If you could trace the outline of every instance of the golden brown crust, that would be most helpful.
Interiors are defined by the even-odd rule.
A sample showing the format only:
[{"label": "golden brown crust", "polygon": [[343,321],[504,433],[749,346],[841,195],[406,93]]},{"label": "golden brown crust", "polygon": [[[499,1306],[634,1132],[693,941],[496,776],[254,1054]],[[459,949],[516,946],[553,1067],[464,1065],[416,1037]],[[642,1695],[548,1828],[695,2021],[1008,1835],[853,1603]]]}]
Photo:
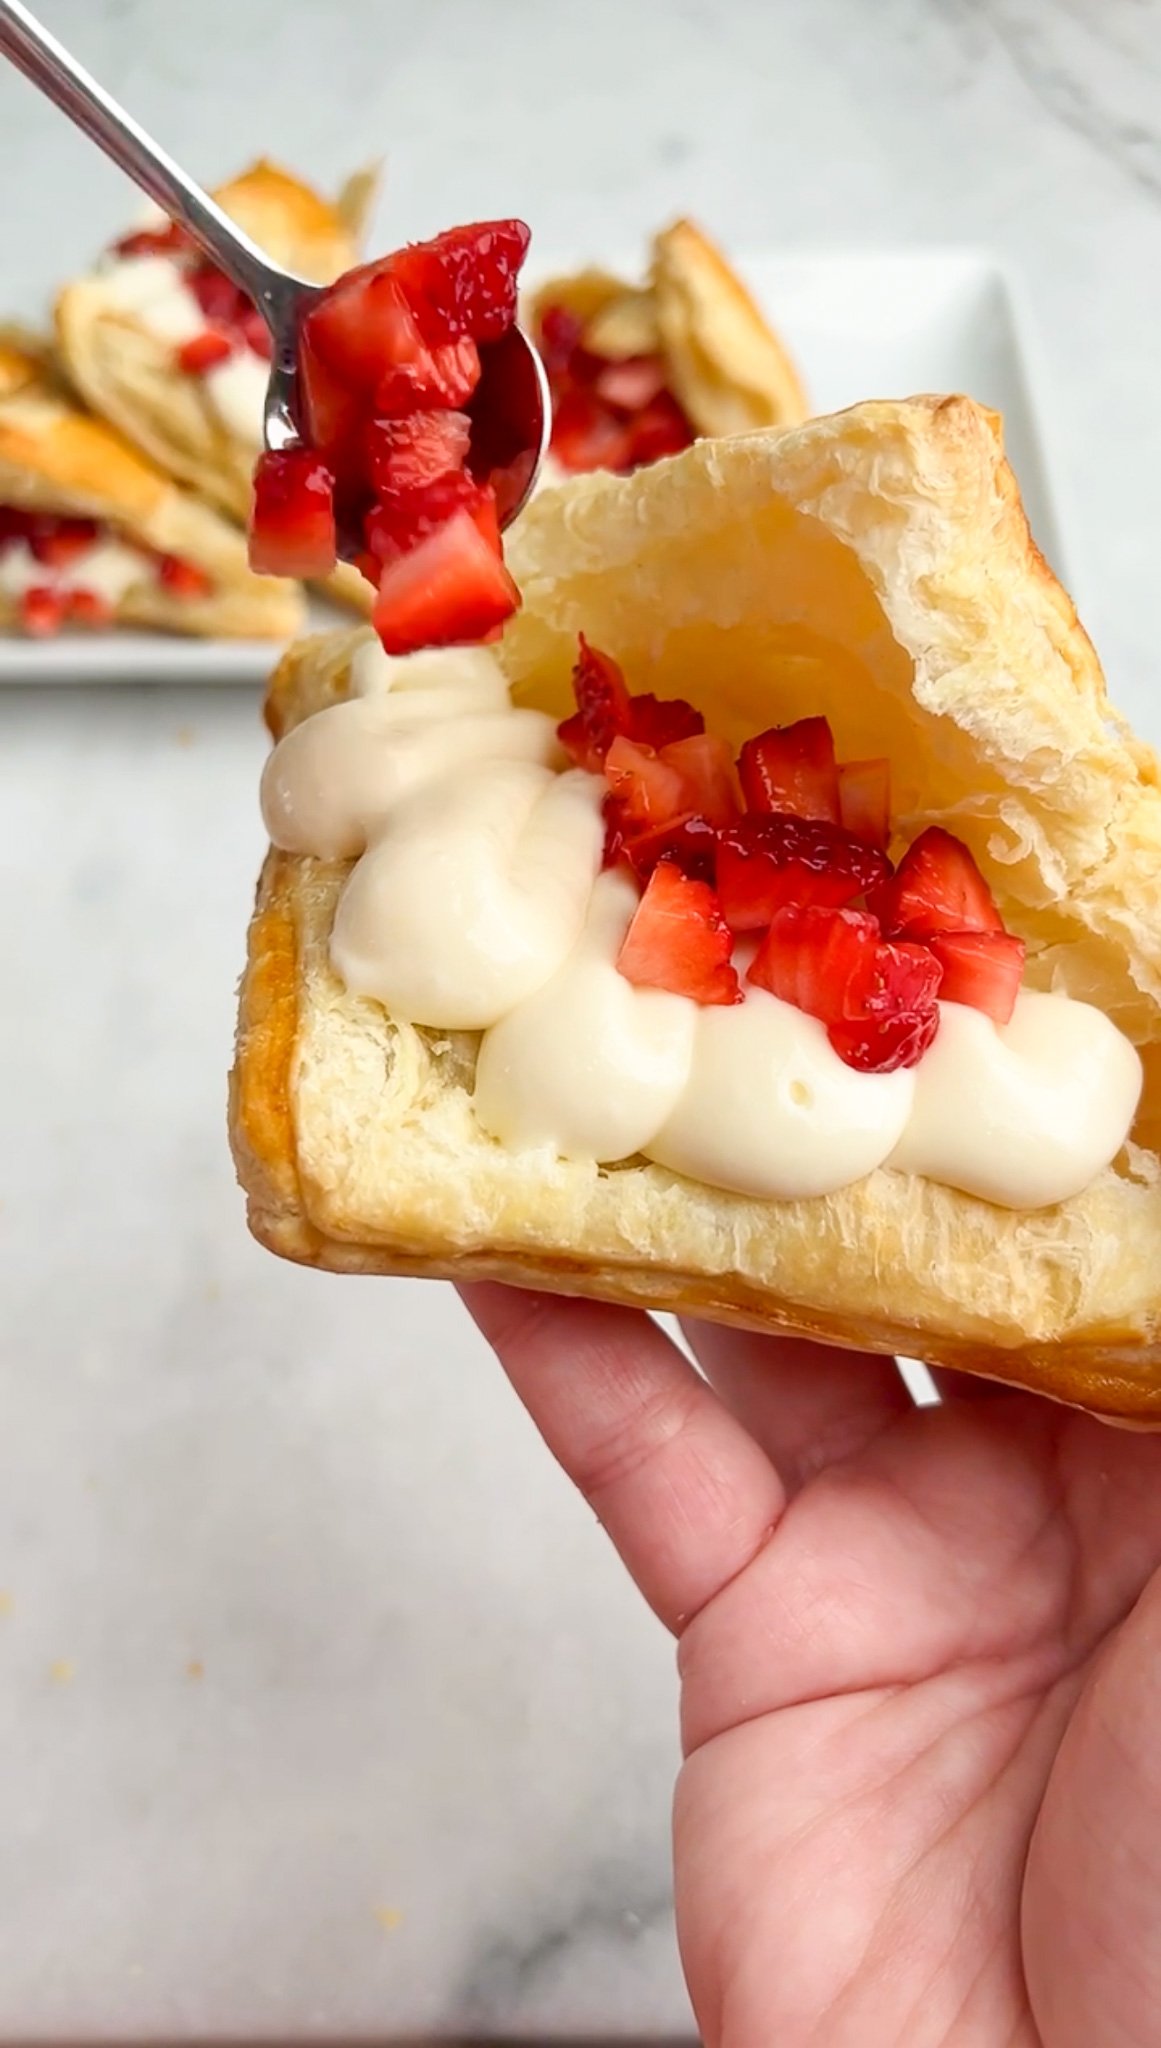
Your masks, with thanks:
[{"label": "golden brown crust", "polygon": [[[155,465],[242,524],[249,515],[255,447],[225,428],[209,403],[200,380],[180,371],[172,344],[151,333],[130,308],[111,303],[107,279],[97,270],[65,287],[56,300],[56,334],[60,357],[70,378],[92,409],[116,428]],[[374,173],[356,173],[333,204],[287,172],[263,159],[215,192],[220,204],[275,261],[307,278],[326,283],[358,260],[357,232],[365,220],[374,193]],[[327,591],[344,605],[368,614],[373,594],[358,572],[344,564],[326,584]]]},{"label": "golden brown crust", "polygon": [[659,353],[665,357],[669,384],[699,435],[722,436],[800,422],[809,410],[805,391],[790,356],[719,248],[692,221],[681,219],[654,237],[647,282],[640,286],[624,284],[611,274],[595,268],[548,281],[532,297],[533,324],[548,305],[564,304],[584,322],[586,340],[596,353],[613,358]]},{"label": "golden brown crust", "polygon": [[[159,553],[177,555],[206,572],[215,586],[209,597],[193,601],[176,600],[152,579],[130,588],[117,608],[117,623],[214,636],[286,639],[301,627],[305,613],[297,586],[250,573],[244,536],[215,510],[187,494],[104,423],[82,412],[53,373],[45,346],[7,330],[0,337],[0,504],[66,516],[89,517],[109,522],[127,538]],[[11,628],[17,617],[17,608],[0,596],[0,630]]]},{"label": "golden brown crust", "polygon": [[[965,399],[872,405],[789,432],[700,447],[630,480],[582,479],[531,508],[511,550],[526,604],[500,649],[518,699],[561,706],[579,626],[624,660],[634,685],[694,695],[734,734],[811,709],[831,716],[842,752],[888,751],[910,819],[946,819],[973,844],[1010,922],[1030,940],[1030,978],[1095,998],[1142,1045],[1150,1078],[1134,1145],[1081,1196],[1052,1210],[1020,1215],[886,1169],[829,1198],[769,1204],[710,1190],[642,1161],[611,1168],[508,1153],[476,1127],[470,1106],[475,1040],[407,1028],[341,988],[328,963],[329,934],[344,867],[279,857],[268,866],[262,898],[264,975],[252,964],[243,985],[232,1137],[256,1235],[286,1256],[336,1270],[487,1276],[909,1354],[1046,1392],[1119,1420],[1161,1425],[1161,1167],[1146,1146],[1157,1123],[1161,1036],[1161,798],[1156,760],[1112,720],[1095,654],[1029,538],[994,419]],[[342,693],[357,632],[292,648],[273,680],[267,714],[276,733]],[[275,1032],[264,1028],[270,986],[293,991]]]}]

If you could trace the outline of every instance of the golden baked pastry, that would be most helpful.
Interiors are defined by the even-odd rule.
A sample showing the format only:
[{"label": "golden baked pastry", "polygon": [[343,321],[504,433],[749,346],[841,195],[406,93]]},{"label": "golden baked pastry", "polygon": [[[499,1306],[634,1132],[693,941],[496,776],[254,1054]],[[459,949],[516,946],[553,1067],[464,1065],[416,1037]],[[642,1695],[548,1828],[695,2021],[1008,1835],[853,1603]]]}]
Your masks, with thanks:
[{"label": "golden baked pastry", "polygon": [[[3,330],[0,344],[0,630],[18,629],[29,613],[33,630],[45,630],[44,612],[64,611],[52,594],[68,591],[79,612],[83,595],[93,624],[112,623],[219,637],[286,639],[301,629],[306,611],[297,585],[251,574],[244,535],[220,513],[183,490],[106,425],[82,412],[56,376],[45,344],[16,330]],[[54,567],[50,558],[54,537],[71,558]],[[20,529],[27,529],[44,560],[33,557]],[[96,522],[86,544],[84,522]]]},{"label": "golden baked pastry", "polygon": [[[243,524],[248,517],[254,464],[261,445],[261,397],[268,365],[243,346],[227,366],[231,384],[182,367],[178,353],[198,327],[198,307],[181,288],[180,273],[167,280],[159,265],[173,266],[164,251],[133,249],[127,262],[113,256],[60,291],[55,308],[57,345],[66,372],[87,403],[163,470]],[[263,159],[214,193],[220,204],[273,260],[307,278],[327,283],[357,261],[359,238],[374,191],[374,173],[357,173],[332,204],[281,168]],[[368,612],[373,593],[354,567],[342,564],[326,585],[331,593],[360,612]],[[178,285],[177,304],[166,282]]]},{"label": "golden baked pastry", "polygon": [[[477,1042],[472,1034],[416,1030],[346,990],[329,964],[328,937],[348,864],[269,855],[251,928],[231,1093],[231,1138],[254,1235],[283,1256],[336,1271],[484,1277],[911,1355],[1043,1391],[1120,1420],[1161,1425],[1161,796],[1156,759],[1111,712],[1096,654],[1029,534],[996,417],[956,396],[870,404],[790,430],[695,446],[674,461],[623,479],[588,476],[534,503],[514,538],[510,559],[525,601],[498,650],[516,701],[565,714],[578,630],[658,691],[691,699],[736,741],[758,726],[825,712],[844,756],[889,755],[898,812],[917,824],[946,823],[972,847],[1009,928],[1028,941],[1028,982],[1094,1001],[1141,1049],[1147,1081],[1130,1143],[1082,1193],[1052,1208],[1019,1213],[885,1167],[831,1196],[773,1202],[722,1193],[635,1158],[614,1168],[506,1150],[476,1125],[471,1094]],[[267,717],[276,736],[344,692],[359,632],[303,641],[286,654],[270,686]]]},{"label": "golden baked pastry", "polygon": [[[601,467],[628,469],[683,445],[678,427],[684,418],[688,437],[729,435],[800,422],[809,410],[803,385],[784,346],[718,248],[690,220],[679,220],[654,238],[645,284],[633,286],[598,268],[549,280],[532,295],[528,318],[542,345],[562,417],[558,422],[556,454],[566,469]],[[635,430],[623,451],[611,422],[587,419],[585,410],[607,390],[615,409]],[[660,393],[649,395],[643,366],[656,362],[663,376]],[[633,387],[639,388],[641,410],[662,401],[658,418],[649,413],[641,429]],[[677,410],[667,422],[664,401],[676,401]],[[595,358],[611,367],[593,378]]]}]

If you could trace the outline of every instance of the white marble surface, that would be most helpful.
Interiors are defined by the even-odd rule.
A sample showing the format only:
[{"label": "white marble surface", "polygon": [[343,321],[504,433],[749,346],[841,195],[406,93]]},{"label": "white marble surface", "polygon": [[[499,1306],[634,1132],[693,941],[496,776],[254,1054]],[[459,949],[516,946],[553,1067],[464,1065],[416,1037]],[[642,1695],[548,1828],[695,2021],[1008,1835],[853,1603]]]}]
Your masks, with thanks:
[{"label": "white marble surface", "polygon": [[[688,2024],[669,1920],[668,1793],[675,1759],[672,1657],[445,1294],[412,1286],[332,1282],[279,1267],[246,1240],[222,1138],[223,1085],[241,933],[259,844],[252,795],[263,744],[247,698],[61,693],[0,699],[0,1385],[0,2038],[678,2035]],[[1081,554],[1108,663],[1127,709],[1160,740],[1153,653],[1160,629],[1161,10],[1140,0],[674,0],[427,0],[199,0],[43,0],[45,14],[175,148],[210,176],[259,145],[327,175],[389,150],[383,236],[419,232],[465,212],[527,211],[548,248],[621,246],[678,206],[698,212],[739,246],[943,242],[993,245],[1023,273],[1040,327]],[[19,80],[0,76],[5,302],[22,313],[124,216],[122,184]]]}]

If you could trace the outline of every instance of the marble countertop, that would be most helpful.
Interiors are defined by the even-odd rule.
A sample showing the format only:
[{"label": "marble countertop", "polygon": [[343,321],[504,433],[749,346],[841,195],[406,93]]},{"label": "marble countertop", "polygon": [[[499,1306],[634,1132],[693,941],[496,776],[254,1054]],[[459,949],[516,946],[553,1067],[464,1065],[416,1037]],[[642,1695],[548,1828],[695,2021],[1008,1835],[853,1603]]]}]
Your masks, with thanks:
[{"label": "marble countertop", "polygon": [[[689,2024],[671,1926],[667,1807],[676,1757],[673,1652],[546,1455],[448,1293],[432,1286],[330,1280],[280,1266],[247,1240],[222,1132],[233,992],[259,844],[253,792],[264,743],[249,694],[63,691],[0,697],[0,924],[6,998],[0,1009],[0,2039],[688,2038]],[[1161,7],[1124,0],[640,0],[434,1],[425,9],[343,0],[327,18],[308,0],[202,0],[195,17],[160,0],[44,0],[44,14],[193,166],[213,175],[261,146],[327,176],[388,150],[382,237],[421,232],[463,212],[534,211],[544,246],[600,253],[686,208],[742,247],[966,242],[993,247],[1022,273],[1039,327],[1076,539],[1115,692],[1150,737],[1161,739],[1153,656],[1161,626],[1156,370],[1161,344]],[[15,78],[0,76],[0,177],[27,202],[5,219],[5,304],[25,313],[125,215],[122,183]]]}]

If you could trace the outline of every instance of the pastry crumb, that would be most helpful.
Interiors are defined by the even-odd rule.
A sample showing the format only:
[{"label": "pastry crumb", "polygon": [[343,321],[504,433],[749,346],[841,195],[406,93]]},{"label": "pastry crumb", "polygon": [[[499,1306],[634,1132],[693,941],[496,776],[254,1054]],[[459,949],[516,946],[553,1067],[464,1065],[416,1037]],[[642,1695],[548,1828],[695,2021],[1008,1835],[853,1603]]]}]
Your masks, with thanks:
[{"label": "pastry crumb", "polygon": [[202,1660],[195,1658],[189,1660],[186,1665],[186,1675],[192,1681],[200,1681],[204,1676],[204,1665]]},{"label": "pastry crumb", "polygon": [[390,1933],[394,1932],[402,1925],[403,1915],[399,1909],[384,1905],[377,1905],[374,1909],[375,1917],[383,1931]]},{"label": "pastry crumb", "polygon": [[76,1675],[76,1666],[73,1660],[65,1658],[61,1658],[53,1661],[49,1668],[49,1678],[52,1683],[60,1685],[67,1685],[72,1683]]},{"label": "pastry crumb", "polygon": [[0,1617],[9,1615],[12,1611],[13,1602],[11,1593],[6,1590],[0,1589]]},{"label": "pastry crumb", "polygon": [[183,725],[177,729],[175,734],[176,744],[184,750],[192,747],[196,739],[196,729],[189,725]]}]

